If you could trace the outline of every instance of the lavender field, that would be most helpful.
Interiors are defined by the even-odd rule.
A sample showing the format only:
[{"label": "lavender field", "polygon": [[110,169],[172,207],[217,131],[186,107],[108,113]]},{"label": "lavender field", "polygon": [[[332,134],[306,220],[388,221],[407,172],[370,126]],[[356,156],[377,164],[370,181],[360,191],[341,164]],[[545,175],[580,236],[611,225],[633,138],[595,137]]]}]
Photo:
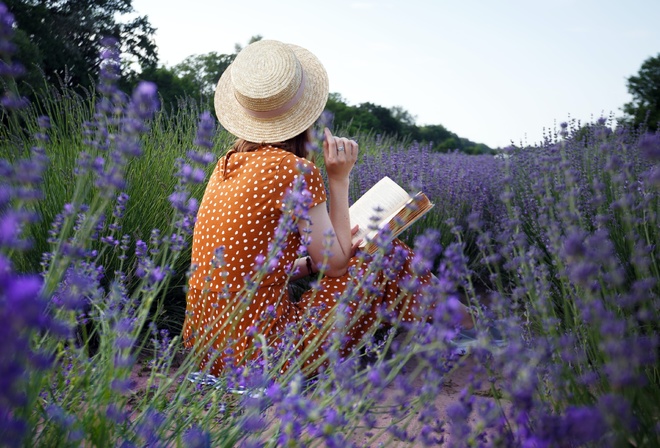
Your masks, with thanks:
[{"label": "lavender field", "polygon": [[[376,271],[396,272],[397,256],[386,257],[388,242],[342,298],[334,314],[340,328],[327,345],[328,368],[312,379],[301,375],[303,353],[296,355],[296,327],[288,328],[276,347],[254,346],[265,355],[224,373],[214,384],[186,380],[197,369],[195,352],[185,352],[180,338],[192,227],[207,177],[232,140],[208,113],[191,104],[175,115],[159,111],[157,85],[142,82],[129,97],[118,89],[119,57],[117,42],[106,40],[97,88],[83,95],[54,87],[30,103],[14,94],[21,71],[13,56],[12,14],[0,3],[0,73],[3,91],[0,132],[0,336],[0,440],[6,446],[166,446],[181,447],[356,446],[649,447],[660,446],[660,323],[660,134],[627,128],[606,117],[592,123],[566,122],[536,145],[507,148],[498,156],[435,152],[432,144],[403,143],[391,138],[359,136],[361,157],[352,177],[353,200],[386,174],[410,190],[424,190],[436,207],[402,237],[415,249],[417,270],[433,269],[438,281],[424,287],[411,277],[405,290],[424,295],[420,317],[432,317],[432,323],[402,323],[383,308],[381,321],[390,331],[374,331],[350,357],[340,357],[341,323],[354,319],[345,306],[359,290],[367,300],[380,294],[370,279]],[[457,332],[457,301],[471,305],[480,335],[477,347],[460,357],[450,342]],[[265,259],[255,260],[255,274],[243,293],[247,302],[280,250],[275,244]],[[455,399],[440,410],[437,401],[453,372],[469,372]],[[303,192],[294,188],[286,206],[297,214],[307,212],[297,200]],[[486,328],[496,322],[508,344],[497,347]],[[291,214],[279,226],[284,235],[294,221]],[[136,385],[136,371],[144,381]]]}]

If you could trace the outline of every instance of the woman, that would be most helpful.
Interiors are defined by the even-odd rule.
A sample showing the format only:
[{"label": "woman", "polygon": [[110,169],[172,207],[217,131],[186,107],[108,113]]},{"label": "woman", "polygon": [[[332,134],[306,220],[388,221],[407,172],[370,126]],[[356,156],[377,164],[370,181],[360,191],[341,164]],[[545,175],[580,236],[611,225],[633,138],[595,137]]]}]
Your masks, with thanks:
[{"label": "woman", "polygon": [[[215,95],[216,113],[223,127],[238,138],[233,147],[218,163],[210,179],[198,212],[193,241],[192,265],[183,335],[187,346],[203,352],[202,365],[215,375],[229,364],[239,364],[264,355],[263,340],[268,347],[275,347],[285,335],[298,346],[296,352],[303,355],[305,369],[312,372],[325,363],[323,342],[333,334],[332,321],[337,299],[353,280],[348,269],[361,263],[351,239],[356,229],[350,228],[348,191],[350,173],[358,157],[358,145],[353,139],[334,137],[326,128],[323,152],[328,182],[327,194],[318,168],[306,158],[310,129],[324,109],[328,94],[328,78],[325,70],[316,57],[304,48],[263,39],[244,48],[219,80]],[[401,298],[399,283],[410,274],[411,251],[398,240],[394,245],[401,261],[396,273],[382,273],[373,283],[381,285],[382,298],[361,308],[363,315],[347,327],[341,350],[346,354],[377,322],[378,307],[385,303],[402,321],[414,319],[415,297]],[[268,254],[284,209],[285,196],[301,175],[306,188],[308,216],[296,220],[297,230],[288,234],[276,264],[254,285],[246,282]],[[292,277],[315,274],[323,262],[325,266],[320,287],[304,294],[299,302],[293,303],[287,293],[287,282]],[[354,312],[361,301],[353,300],[349,304]],[[305,248],[307,256],[299,257],[300,246]],[[469,315],[465,313],[465,325],[470,325]],[[429,273],[421,282],[429,282]]]}]

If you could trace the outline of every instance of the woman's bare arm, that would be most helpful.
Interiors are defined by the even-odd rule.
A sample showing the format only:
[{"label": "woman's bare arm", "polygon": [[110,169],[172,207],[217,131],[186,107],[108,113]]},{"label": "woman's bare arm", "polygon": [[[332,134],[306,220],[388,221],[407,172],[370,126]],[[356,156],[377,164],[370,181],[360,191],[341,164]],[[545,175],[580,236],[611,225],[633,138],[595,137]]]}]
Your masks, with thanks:
[{"label": "woman's bare arm", "polygon": [[358,146],[355,141],[345,138],[336,138],[326,127],[323,147],[326,171],[328,175],[329,189],[329,212],[326,203],[319,204],[312,208],[309,213],[311,223],[301,222],[300,227],[301,232],[309,231],[311,241],[307,248],[315,264],[326,260],[326,276],[339,276],[344,274],[348,266],[348,262],[355,251],[351,241],[353,232],[350,226],[348,191],[351,171],[357,159],[358,153]]}]

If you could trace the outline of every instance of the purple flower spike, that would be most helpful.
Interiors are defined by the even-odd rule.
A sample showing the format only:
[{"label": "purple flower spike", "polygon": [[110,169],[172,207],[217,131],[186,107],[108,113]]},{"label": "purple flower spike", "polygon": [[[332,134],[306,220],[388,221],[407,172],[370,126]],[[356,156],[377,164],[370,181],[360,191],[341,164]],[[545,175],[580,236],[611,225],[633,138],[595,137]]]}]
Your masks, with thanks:
[{"label": "purple flower spike", "polygon": [[198,129],[195,141],[194,140],[195,145],[200,146],[209,150],[213,148],[213,138],[215,134],[216,130],[216,121],[207,110],[200,115],[199,120]]},{"label": "purple flower spike", "polygon": [[121,69],[120,66],[120,60],[119,45],[117,40],[113,38],[104,38],[101,42],[103,48],[100,55],[101,59],[99,78],[100,78],[99,91],[106,96],[111,96],[119,92],[115,84],[120,78]]},{"label": "purple flower spike", "polygon": [[660,161],[660,133],[650,134],[652,133],[647,133],[640,138],[639,142],[639,146],[644,157],[651,161]]},{"label": "purple flower spike", "polygon": [[158,109],[159,105],[156,83],[141,81],[135,89],[132,96],[133,106],[133,110],[137,117],[143,120],[150,119]]},{"label": "purple flower spike", "polygon": [[0,100],[0,104],[6,109],[11,110],[16,110],[21,109],[25,107],[29,104],[27,98],[17,95],[12,92],[6,92]]},{"label": "purple flower spike", "polygon": [[20,221],[16,213],[8,213],[5,215],[0,217],[0,247],[14,247],[22,245],[19,239],[20,231]]},{"label": "purple flower spike", "polygon": [[190,448],[209,448],[212,446],[210,433],[195,425],[187,430],[183,437],[183,445]]}]

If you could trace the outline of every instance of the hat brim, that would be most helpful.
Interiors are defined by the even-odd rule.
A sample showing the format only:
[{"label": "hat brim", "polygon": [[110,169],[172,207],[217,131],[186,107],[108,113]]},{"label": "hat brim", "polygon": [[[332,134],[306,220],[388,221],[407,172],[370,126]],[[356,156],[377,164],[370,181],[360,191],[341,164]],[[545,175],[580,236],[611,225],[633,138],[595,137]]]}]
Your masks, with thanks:
[{"label": "hat brim", "polygon": [[258,118],[251,115],[241,106],[234,93],[230,68],[225,70],[217,85],[214,98],[214,104],[217,116],[221,124],[226,130],[234,135],[247,141],[258,143],[273,143],[286,141],[308,129],[319,117],[323,111],[327,102],[329,87],[327,72],[319,60],[309,51],[296,45],[286,44],[291,48],[301,64],[305,77],[304,90],[300,99],[293,107],[281,115],[270,118]]}]

